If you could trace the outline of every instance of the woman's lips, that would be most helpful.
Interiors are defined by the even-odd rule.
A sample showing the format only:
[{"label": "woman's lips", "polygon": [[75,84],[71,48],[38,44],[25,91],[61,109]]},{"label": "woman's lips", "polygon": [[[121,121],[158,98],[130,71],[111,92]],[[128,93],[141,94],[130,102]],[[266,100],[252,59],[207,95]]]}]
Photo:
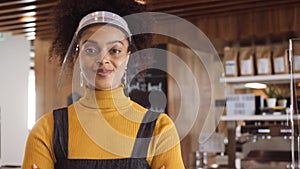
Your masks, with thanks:
[{"label": "woman's lips", "polygon": [[108,69],[98,69],[97,71],[97,75],[100,76],[105,77],[110,75],[113,71]]}]

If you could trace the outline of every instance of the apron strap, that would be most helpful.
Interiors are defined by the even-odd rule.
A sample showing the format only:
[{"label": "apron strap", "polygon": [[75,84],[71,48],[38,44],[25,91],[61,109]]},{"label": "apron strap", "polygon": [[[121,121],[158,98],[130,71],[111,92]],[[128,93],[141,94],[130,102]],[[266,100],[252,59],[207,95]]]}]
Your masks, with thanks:
[{"label": "apron strap", "polygon": [[140,126],[133,149],[131,158],[146,158],[148,153],[148,149],[152,136],[156,123],[157,119],[160,114],[161,113],[155,112],[147,111]]},{"label": "apron strap", "polygon": [[68,157],[68,108],[66,107],[64,108],[58,109],[53,111],[54,121],[54,128],[53,147],[56,159],[67,159]]},{"label": "apron strap", "polygon": [[[68,159],[68,108],[64,108],[58,109],[53,111],[54,119],[54,130],[53,147],[56,159]],[[157,119],[160,114],[160,113],[155,112],[147,111],[139,128],[134,146],[133,148],[132,155],[133,158],[146,158],[148,153],[148,149],[152,136],[156,123]]]}]

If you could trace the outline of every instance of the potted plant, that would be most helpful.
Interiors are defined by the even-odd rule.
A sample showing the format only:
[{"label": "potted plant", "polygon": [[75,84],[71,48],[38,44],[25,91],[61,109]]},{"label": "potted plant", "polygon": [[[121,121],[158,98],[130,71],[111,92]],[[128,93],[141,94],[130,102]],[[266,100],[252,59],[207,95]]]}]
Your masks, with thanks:
[{"label": "potted plant", "polygon": [[284,88],[277,88],[276,95],[277,100],[278,98],[278,106],[285,107],[287,106],[287,98],[289,97],[290,91]]},{"label": "potted plant", "polygon": [[269,86],[265,89],[263,91],[267,97],[266,99],[267,105],[267,107],[272,108],[276,106],[277,97],[276,88],[274,85],[267,85]]}]

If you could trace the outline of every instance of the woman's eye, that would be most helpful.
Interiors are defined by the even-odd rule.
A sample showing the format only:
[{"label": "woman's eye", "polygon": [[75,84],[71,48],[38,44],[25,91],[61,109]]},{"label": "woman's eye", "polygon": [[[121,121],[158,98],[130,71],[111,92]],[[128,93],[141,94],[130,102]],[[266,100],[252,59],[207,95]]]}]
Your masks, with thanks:
[{"label": "woman's eye", "polygon": [[89,55],[94,55],[98,54],[98,50],[94,48],[86,48],[85,47],[84,52]]},{"label": "woman's eye", "polygon": [[116,49],[112,49],[109,51],[113,54],[117,54],[121,53],[121,50]]}]

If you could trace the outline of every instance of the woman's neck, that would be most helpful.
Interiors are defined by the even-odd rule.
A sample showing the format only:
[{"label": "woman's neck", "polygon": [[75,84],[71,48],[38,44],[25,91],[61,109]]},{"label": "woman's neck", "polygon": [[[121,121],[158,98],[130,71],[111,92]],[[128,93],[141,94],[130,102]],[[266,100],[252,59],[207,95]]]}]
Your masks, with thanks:
[{"label": "woman's neck", "polygon": [[129,97],[125,96],[124,91],[124,87],[122,86],[111,90],[101,90],[93,89],[86,87],[85,90],[85,94],[83,98],[81,98],[79,102],[85,106],[90,108],[105,109],[122,109],[127,108],[131,105],[131,101]]}]

